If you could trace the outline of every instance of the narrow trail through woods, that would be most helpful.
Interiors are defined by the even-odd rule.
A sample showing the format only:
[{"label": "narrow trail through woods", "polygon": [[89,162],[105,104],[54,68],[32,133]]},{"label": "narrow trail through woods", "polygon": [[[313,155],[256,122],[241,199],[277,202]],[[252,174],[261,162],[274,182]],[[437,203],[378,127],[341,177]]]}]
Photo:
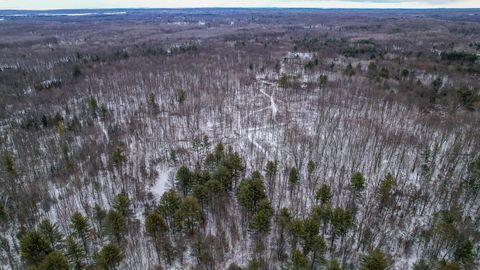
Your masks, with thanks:
[{"label": "narrow trail through woods", "polygon": [[272,90],[272,95],[268,95],[264,90],[264,89],[261,88],[259,89],[261,93],[269,98],[271,103],[270,107],[272,111],[272,117],[274,121],[275,123],[276,121],[276,115],[278,110],[276,104],[274,100],[273,95],[274,92]]},{"label": "narrow trail through woods", "polygon": [[[273,128],[277,122],[276,120],[276,116],[278,112],[278,108],[273,95],[274,91],[273,90],[271,95],[267,94],[264,87],[267,85],[272,86],[273,84],[269,82],[264,80],[260,80],[261,84],[259,88],[260,93],[270,99],[270,105],[266,107],[257,110],[249,114],[240,120],[239,123],[241,137],[245,138],[252,144],[260,151],[265,154],[267,158],[270,158],[268,151],[260,144],[256,141],[254,135],[258,130],[265,129]],[[242,122],[255,115],[266,110],[271,110],[271,116],[273,120],[274,124],[265,126],[249,128],[243,128]]]}]

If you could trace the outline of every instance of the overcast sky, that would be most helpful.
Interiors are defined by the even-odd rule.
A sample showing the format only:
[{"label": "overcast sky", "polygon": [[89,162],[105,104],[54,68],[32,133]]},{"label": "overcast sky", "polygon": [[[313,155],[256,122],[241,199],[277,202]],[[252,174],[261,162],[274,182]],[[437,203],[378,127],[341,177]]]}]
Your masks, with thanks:
[{"label": "overcast sky", "polygon": [[325,8],[480,8],[480,0],[380,0],[311,0],[301,0],[299,1],[287,0],[185,0],[83,0],[0,0],[0,9],[64,9],[87,8],[133,8],[137,7],[168,8],[203,7],[302,7]]}]

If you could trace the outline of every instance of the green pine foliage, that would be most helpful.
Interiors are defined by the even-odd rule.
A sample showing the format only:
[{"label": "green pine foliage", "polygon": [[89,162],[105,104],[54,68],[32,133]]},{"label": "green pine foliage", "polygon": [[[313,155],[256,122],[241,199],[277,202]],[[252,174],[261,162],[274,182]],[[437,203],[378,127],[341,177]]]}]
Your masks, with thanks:
[{"label": "green pine foliage", "polygon": [[330,202],[330,201],[333,196],[330,186],[329,186],[326,184],[322,184],[320,188],[318,190],[316,194],[316,200],[320,202],[322,205]]},{"label": "green pine foliage", "polygon": [[299,172],[296,167],[292,167],[290,170],[288,180],[291,187],[293,187],[297,185],[300,179]]},{"label": "green pine foliage", "polygon": [[38,231],[42,236],[49,244],[52,250],[57,249],[57,250],[62,248],[63,240],[63,235],[61,231],[57,225],[53,223],[48,219],[44,219],[38,226]]},{"label": "green pine foliage", "polygon": [[15,169],[15,165],[13,159],[13,158],[9,152],[4,152],[2,156],[2,161],[5,171],[11,176],[17,176],[17,170]]},{"label": "green pine foliage", "polygon": [[341,270],[343,269],[340,264],[337,260],[333,259],[334,260],[330,260],[326,263],[325,270]]},{"label": "green pine foliage", "polygon": [[372,250],[368,255],[363,258],[359,269],[362,270],[386,270],[389,264],[387,259],[384,254],[379,248]]},{"label": "green pine foliage", "polygon": [[393,177],[389,172],[385,177],[380,183],[378,191],[379,201],[380,205],[383,207],[388,205],[391,201],[393,197],[393,190],[395,186],[395,181]]},{"label": "green pine foliage", "polygon": [[68,270],[70,269],[67,258],[61,253],[58,251],[53,251],[45,257],[45,258],[40,265],[38,269],[41,270],[54,270],[52,269],[59,270]]},{"label": "green pine foliage", "polygon": [[116,270],[123,259],[124,255],[121,249],[118,245],[114,244],[109,244],[105,246],[100,250],[100,251],[95,257],[95,261],[97,266],[101,269],[108,270]]},{"label": "green pine foliage", "polygon": [[53,251],[50,244],[42,235],[42,234],[36,231],[32,231],[24,234],[20,241],[20,254],[23,261],[29,266],[39,266],[44,259],[49,254]]},{"label": "green pine foliage", "polygon": [[114,197],[113,208],[124,217],[128,219],[129,218],[133,215],[133,212],[131,208],[131,203],[129,198],[127,194],[123,193],[119,194]]},{"label": "green pine foliage", "polygon": [[158,210],[162,217],[163,217],[167,220],[166,221],[170,228],[176,228],[175,223],[175,214],[180,207],[181,201],[181,199],[173,188],[163,194],[161,198],[158,206]]},{"label": "green pine foliage", "polygon": [[184,197],[185,196],[191,191],[193,183],[193,178],[192,174],[187,166],[181,166],[177,172],[176,177],[176,183],[178,187],[183,193]]},{"label": "green pine foliage", "polygon": [[202,214],[201,207],[196,198],[188,196],[182,199],[179,207],[175,213],[175,215],[177,230],[187,232],[193,234],[195,230],[199,228],[199,227],[202,222]]},{"label": "green pine foliage", "polygon": [[84,250],[88,251],[88,242],[87,244],[88,233],[91,229],[91,227],[86,217],[84,217],[81,213],[77,212],[76,212],[72,214],[71,218],[71,222],[70,226],[74,235],[78,238],[81,239],[83,246]]},{"label": "green pine foliage", "polygon": [[302,251],[298,250],[294,250],[292,253],[291,259],[292,261],[292,269],[297,270],[307,270],[311,269],[310,265],[310,261],[309,259]]},{"label": "green pine foliage", "polygon": [[271,214],[267,211],[262,209],[254,214],[249,223],[249,230],[250,230],[255,233],[265,234],[269,232],[271,228],[271,222],[270,224],[271,218]]},{"label": "green pine foliage", "polygon": [[153,212],[149,214],[148,214],[145,219],[145,229],[148,235],[154,239],[159,239],[165,235],[168,231],[168,227],[167,224],[163,218],[157,213]]},{"label": "green pine foliage", "polygon": [[[290,269],[343,269],[335,259],[325,260],[341,251],[355,226],[355,204],[366,187],[365,178],[361,172],[352,173],[348,187],[351,193],[350,201],[343,208],[332,200],[334,192],[331,186],[325,183],[318,185],[313,197],[309,215],[293,213],[290,208],[285,207],[275,210],[266,191],[274,183],[273,179],[281,173],[291,188],[302,186],[300,172],[295,166],[281,172],[277,160],[267,161],[264,171],[268,183],[260,171],[254,171],[246,178],[242,174],[245,169],[242,158],[230,148],[226,151],[223,144],[218,144],[212,153],[205,151],[204,162],[199,162],[192,170],[186,165],[181,166],[175,175],[176,186],[163,194],[157,205],[149,206],[143,226],[143,231],[156,253],[157,267],[168,267],[182,260],[189,247],[199,267],[209,267],[216,263],[219,250],[210,250],[208,245],[219,245],[226,249],[230,248],[226,240],[217,243],[224,235],[214,236],[205,235],[202,230],[208,211],[226,211],[220,204],[230,204],[233,192],[243,214],[241,219],[254,243],[254,254],[263,254],[266,238],[273,231],[278,263]],[[106,211],[97,204],[87,213],[91,214],[95,225],[93,230],[86,216],[78,212],[72,214],[70,222],[71,235],[65,238],[58,226],[46,219],[39,223],[36,230],[25,233],[20,242],[21,256],[26,266],[42,269],[84,269],[94,262],[97,269],[119,269],[124,256],[123,250],[127,245],[126,237],[137,225],[134,215],[132,202],[125,191],[113,197],[110,210]],[[474,270],[476,254],[474,241],[466,237],[463,217],[457,209],[437,211],[433,225],[422,232],[422,239],[432,242],[437,249],[433,249],[430,255],[434,258],[446,252],[450,255],[444,260],[432,259],[415,263],[415,269],[455,269],[456,266]],[[371,210],[386,213],[386,209],[391,209],[396,195],[396,180],[388,173],[378,184],[373,195],[379,204]],[[379,249],[375,249],[358,261],[350,261],[350,265],[358,264],[361,270],[387,269],[390,264],[389,258]],[[464,181],[459,189],[474,186],[478,177],[477,163],[472,163],[469,167]],[[255,257],[247,264],[246,269],[263,269],[265,261],[262,257]],[[310,183],[316,167],[315,161],[310,160],[306,167],[306,183]],[[368,227],[363,234],[362,241],[368,241],[371,233]],[[88,253],[99,249],[99,243],[108,243],[96,254]],[[230,227],[234,232],[237,227]],[[235,179],[240,180],[236,186]]]},{"label": "green pine foliage", "polygon": [[85,251],[79,243],[74,237],[70,236],[66,238],[65,245],[65,253],[69,263],[72,269],[77,270],[79,270],[84,269],[85,263],[86,255]]},{"label": "green pine foliage", "polygon": [[104,220],[103,225],[104,223],[104,228],[103,228],[106,235],[109,236],[112,241],[119,245],[123,242],[125,235],[127,231],[127,221],[125,217],[121,212],[113,210],[109,210]]},{"label": "green pine foliage", "polygon": [[122,149],[119,147],[115,147],[117,148],[114,148],[111,154],[111,161],[115,167],[119,168],[120,167],[127,161],[127,157],[124,153]]},{"label": "green pine foliage", "polygon": [[357,194],[365,189],[365,179],[362,173],[358,172],[356,172],[352,174],[351,179],[351,185],[352,191],[356,194]]},{"label": "green pine foliage", "polygon": [[257,171],[252,173],[251,177],[241,182],[237,191],[237,198],[241,206],[246,210],[248,214],[252,215],[256,213],[258,209],[259,203],[262,200],[267,198],[267,194],[266,194],[263,180],[263,176]]}]

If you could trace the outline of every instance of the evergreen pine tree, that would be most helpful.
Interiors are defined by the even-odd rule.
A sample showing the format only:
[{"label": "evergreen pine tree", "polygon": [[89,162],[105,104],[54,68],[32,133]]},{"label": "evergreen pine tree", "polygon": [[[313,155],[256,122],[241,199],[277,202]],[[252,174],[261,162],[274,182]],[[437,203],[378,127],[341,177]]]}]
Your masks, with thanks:
[{"label": "evergreen pine tree", "polygon": [[177,172],[176,175],[176,184],[181,191],[182,191],[184,196],[188,196],[186,195],[191,191],[193,183],[192,174],[187,166],[181,166]]},{"label": "evergreen pine tree", "polygon": [[331,220],[332,216],[332,208],[330,204],[326,203],[320,206],[315,206],[312,211],[312,217],[318,220],[322,225],[322,235],[325,235],[328,225]]},{"label": "evergreen pine tree", "polygon": [[51,250],[57,249],[57,250],[62,248],[63,237],[62,233],[56,224],[52,224],[49,219],[44,219],[38,226],[38,231],[42,236],[50,245]]},{"label": "evergreen pine tree", "polygon": [[395,183],[395,181],[393,177],[389,172],[385,177],[380,183],[378,191],[379,202],[380,204],[380,208],[386,207],[389,205],[392,198],[392,193]]},{"label": "evergreen pine tree", "polygon": [[116,195],[114,199],[113,208],[125,218],[127,219],[131,217],[133,214],[133,212],[131,208],[131,203],[129,198],[127,194],[123,193]]},{"label": "evergreen pine tree", "polygon": [[193,197],[185,197],[182,201],[179,208],[175,214],[176,219],[176,223],[179,228],[179,230],[183,230],[192,234],[199,226],[202,221],[202,217],[201,208],[197,200]]},{"label": "evergreen pine tree", "polygon": [[325,270],[341,270],[343,269],[339,263],[337,262],[339,261],[332,259],[334,260],[330,260],[326,263]]},{"label": "evergreen pine tree", "polygon": [[192,193],[193,197],[195,197],[201,205],[202,207],[202,212],[204,205],[208,202],[209,196],[209,191],[207,186],[202,184],[197,184],[193,186]]},{"label": "evergreen pine tree", "polygon": [[289,226],[292,242],[291,247],[292,245],[292,249],[296,249],[299,241],[302,237],[304,234],[304,225],[302,220],[297,218],[293,218],[295,219],[291,219],[290,224],[290,228]]},{"label": "evergreen pine tree", "polygon": [[249,226],[249,230],[257,234],[265,234],[269,232],[270,230],[270,216],[265,210],[261,210],[254,214],[254,216],[250,219]]},{"label": "evergreen pine tree", "polygon": [[243,161],[239,154],[237,152],[233,152],[233,150],[229,149],[229,151],[223,163],[224,166],[229,170],[230,174],[233,179],[234,183],[234,187],[236,187],[238,178],[240,173],[244,170],[244,166]]},{"label": "evergreen pine tree", "polygon": [[179,208],[181,203],[181,199],[177,194],[174,189],[171,189],[163,194],[160,199],[158,210],[162,217],[164,217],[167,223],[171,229],[175,229],[176,225],[175,224],[175,214],[176,212]]},{"label": "evergreen pine tree", "polygon": [[358,194],[360,192],[364,190],[365,186],[365,180],[363,174],[362,174],[359,172],[355,172],[351,177],[351,187],[354,194]]},{"label": "evergreen pine tree", "polygon": [[213,175],[212,178],[217,181],[221,183],[225,191],[231,191],[232,189],[233,179],[231,173],[228,169],[228,168],[222,165],[218,166]]},{"label": "evergreen pine tree", "polygon": [[245,180],[241,182],[237,191],[237,196],[239,204],[246,210],[248,215],[252,215],[256,213],[258,209],[259,202],[262,200],[267,198],[265,191],[265,187],[263,182],[263,178],[259,172],[254,172],[250,178]]},{"label": "evergreen pine tree", "polygon": [[70,225],[75,236],[81,239],[85,252],[88,254],[88,242],[87,244],[88,232],[89,232],[91,228],[89,223],[88,222],[87,218],[78,212],[76,212],[72,214],[71,219],[71,225]]},{"label": "evergreen pine tree", "polygon": [[168,227],[164,219],[157,213],[151,213],[146,216],[145,222],[145,230],[148,236],[151,238],[157,254],[157,257],[159,261],[159,266],[161,263],[161,247],[162,249],[161,241],[166,241],[169,239],[164,239],[168,231]]},{"label": "evergreen pine tree", "polygon": [[321,235],[317,235],[313,237],[312,250],[312,268],[318,269],[318,264],[319,264],[324,261],[324,255],[326,248],[326,244],[324,239]]},{"label": "evergreen pine tree", "polygon": [[214,155],[217,162],[218,165],[223,159],[224,157],[224,145],[222,143],[218,143],[215,148],[214,151]]},{"label": "evergreen pine tree", "polygon": [[49,242],[43,238],[42,234],[36,231],[32,231],[24,234],[20,241],[20,252],[21,258],[25,261],[27,265],[32,266],[38,266],[49,253],[53,251]]},{"label": "evergreen pine tree", "polygon": [[386,270],[389,264],[384,254],[379,248],[372,250],[368,255],[363,258],[360,266],[359,270]]},{"label": "evergreen pine tree", "polygon": [[127,230],[126,221],[125,217],[119,212],[118,211],[110,210],[107,214],[104,221],[104,230],[106,234],[110,237],[112,241],[119,245],[121,244],[124,238],[125,234]]},{"label": "evergreen pine tree", "polygon": [[291,187],[292,187],[296,186],[299,181],[299,173],[296,167],[292,167],[290,170],[288,180]]},{"label": "evergreen pine tree", "polygon": [[301,251],[297,250],[293,250],[291,258],[292,262],[292,269],[295,270],[307,270],[311,269],[310,264],[310,262],[307,256]]},{"label": "evergreen pine tree", "polygon": [[303,242],[303,251],[307,256],[314,247],[315,243],[316,237],[319,233],[319,224],[317,219],[310,217],[303,221],[303,236],[302,234]]},{"label": "evergreen pine tree", "polygon": [[73,236],[69,236],[66,240],[65,245],[66,255],[69,262],[73,269],[78,270],[80,270],[84,268],[84,261],[86,257],[86,255],[84,249],[79,245],[77,241]]},{"label": "evergreen pine tree", "polygon": [[96,265],[101,269],[110,270],[116,270],[120,264],[124,257],[124,255],[121,249],[118,245],[114,244],[109,244],[105,246],[104,246],[100,252],[95,256]]},{"label": "evergreen pine tree", "polygon": [[45,257],[45,258],[40,265],[38,269],[41,270],[70,270],[68,262],[66,258],[63,254],[58,251],[53,251]]},{"label": "evergreen pine tree", "polygon": [[331,222],[332,237],[331,240],[331,248],[333,251],[333,244],[335,240],[336,236],[341,236],[343,241],[344,237],[348,231],[353,225],[353,218],[350,212],[349,211],[342,208],[335,208],[332,213]]},{"label": "evergreen pine tree", "polygon": [[319,201],[322,205],[330,202],[330,201],[333,196],[330,186],[329,186],[326,184],[322,184],[318,191],[317,190],[316,197],[317,201]]},{"label": "evergreen pine tree", "polygon": [[455,260],[459,262],[460,264],[464,266],[465,269],[473,269],[475,264],[475,258],[474,245],[472,241],[468,239],[467,239],[463,241],[459,241],[459,242],[454,252],[454,256]]},{"label": "evergreen pine tree", "polygon": [[2,161],[5,171],[11,176],[17,176],[17,171],[16,171],[13,159],[9,152],[4,152],[2,157]]},{"label": "evergreen pine tree", "polygon": [[127,158],[122,149],[118,147],[117,147],[115,148],[114,148],[111,154],[111,160],[114,166],[118,168],[122,166],[127,160]]},{"label": "evergreen pine tree", "polygon": [[164,219],[157,213],[152,213],[148,214],[145,220],[145,227],[147,234],[151,237],[156,240],[159,239],[165,235],[168,231],[168,227]]}]

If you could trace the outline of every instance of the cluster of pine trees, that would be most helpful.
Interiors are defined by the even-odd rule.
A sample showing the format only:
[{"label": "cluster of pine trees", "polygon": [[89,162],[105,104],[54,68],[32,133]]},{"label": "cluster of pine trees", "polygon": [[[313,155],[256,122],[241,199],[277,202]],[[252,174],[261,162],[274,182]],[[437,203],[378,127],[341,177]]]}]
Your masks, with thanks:
[{"label": "cluster of pine trees", "polygon": [[[118,269],[124,258],[126,243],[139,231],[147,237],[154,252],[158,267],[162,269],[185,264],[187,258],[194,258],[196,269],[218,269],[225,261],[227,252],[239,244],[239,234],[245,234],[251,243],[250,251],[251,257],[244,269],[271,269],[277,267],[270,264],[274,259],[282,269],[351,269],[356,265],[363,270],[387,269],[394,259],[381,250],[388,247],[373,246],[368,240],[375,231],[361,230],[364,213],[358,212],[365,189],[365,177],[361,172],[351,174],[348,201],[338,206],[333,201],[334,193],[327,183],[320,184],[315,196],[315,203],[311,205],[309,216],[299,216],[294,210],[287,207],[277,208],[272,205],[273,187],[278,173],[278,161],[268,161],[263,172],[256,170],[247,175],[244,159],[230,146],[227,151],[221,142],[209,153],[208,148],[192,169],[185,165],[179,167],[175,175],[175,187],[163,194],[158,202],[145,205],[144,216],[137,215],[126,191],[116,195],[111,203],[111,209],[102,209],[98,204],[91,210],[92,221],[80,212],[71,213],[69,228],[61,228],[48,219],[41,220],[35,228],[22,230],[17,236],[20,244],[19,251],[24,267],[30,269],[85,269],[94,266],[100,269]],[[474,238],[478,232],[473,221],[463,215],[461,209],[449,209],[438,212],[430,229],[423,231],[418,243],[425,247],[424,257],[416,262],[415,269],[475,269],[476,257]],[[387,173],[375,191],[375,204],[366,209],[375,213],[373,218],[385,221],[388,216],[396,215],[396,200],[398,195],[395,178]],[[471,164],[465,186],[468,202],[478,197],[480,174],[480,160]],[[358,239],[357,248],[368,251],[358,262],[347,261],[345,254],[351,251],[352,242],[346,242],[348,233],[354,236],[348,239]],[[302,176],[294,166],[287,170],[290,194],[295,193]],[[11,156],[5,154],[2,162],[5,170],[14,176],[15,170]],[[114,151],[115,160],[121,163],[127,158],[121,151]],[[310,161],[307,166],[307,179],[315,169],[314,161]],[[212,233],[212,226],[227,227],[228,230]],[[243,269],[235,263],[231,263],[228,269]]]}]

